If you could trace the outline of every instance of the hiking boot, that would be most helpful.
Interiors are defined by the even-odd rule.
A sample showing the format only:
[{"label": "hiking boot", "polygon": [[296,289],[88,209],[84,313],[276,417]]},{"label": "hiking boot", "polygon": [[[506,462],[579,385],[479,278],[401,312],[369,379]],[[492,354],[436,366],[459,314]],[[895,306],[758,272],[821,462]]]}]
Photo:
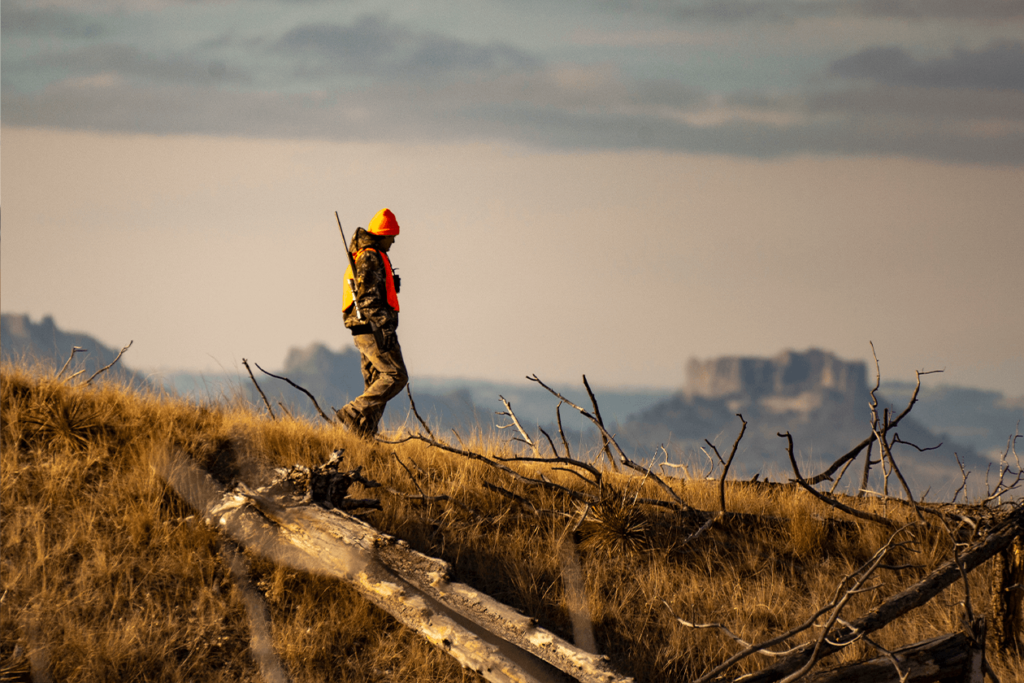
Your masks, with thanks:
[{"label": "hiking boot", "polygon": [[350,406],[346,405],[341,409],[337,410],[336,414],[340,422],[351,432],[358,432],[361,416],[354,410]]},{"label": "hiking boot", "polygon": [[347,430],[364,439],[372,439],[375,435],[377,430],[375,424],[350,406],[346,405],[335,413]]}]

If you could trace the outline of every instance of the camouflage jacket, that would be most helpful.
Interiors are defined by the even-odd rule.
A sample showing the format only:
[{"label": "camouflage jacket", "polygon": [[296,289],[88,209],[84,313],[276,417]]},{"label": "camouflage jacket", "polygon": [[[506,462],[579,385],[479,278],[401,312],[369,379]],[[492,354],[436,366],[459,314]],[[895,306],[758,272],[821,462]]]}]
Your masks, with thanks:
[{"label": "camouflage jacket", "polygon": [[[368,250],[361,253],[356,261],[355,278],[358,307],[364,316],[362,321],[358,320],[355,304],[344,312],[344,326],[350,328],[367,324],[372,321],[378,328],[398,327],[398,313],[387,302],[385,263],[376,250]],[[360,227],[356,231],[352,238],[350,250],[353,255],[368,247],[377,247],[377,237]]]}]

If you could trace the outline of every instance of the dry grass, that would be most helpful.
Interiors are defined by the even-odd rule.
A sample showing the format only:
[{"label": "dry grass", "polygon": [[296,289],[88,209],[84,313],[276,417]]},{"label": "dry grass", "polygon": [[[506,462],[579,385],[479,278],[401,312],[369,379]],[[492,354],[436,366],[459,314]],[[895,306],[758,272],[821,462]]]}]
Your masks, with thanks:
[{"label": "dry grass", "polygon": [[[595,642],[617,669],[642,681],[693,679],[738,650],[736,644],[716,631],[682,627],[661,601],[665,600],[679,617],[725,624],[752,642],[792,628],[832,597],[838,582],[885,543],[889,533],[873,524],[854,523],[801,492],[781,487],[729,486],[730,517],[688,546],[679,542],[696,529],[667,510],[632,503],[634,497],[665,497],[651,482],[607,472],[605,496],[573,535],[570,518],[540,515],[481,485],[484,480],[528,497],[540,508],[579,516],[579,505],[552,493],[527,490],[483,464],[412,442],[389,448],[353,439],[339,427],[285,419],[274,421],[239,399],[202,405],[110,384],[86,387],[15,367],[2,367],[2,581],[0,665],[6,676],[49,675],[54,680],[274,680],[253,643],[251,585],[258,591],[272,634],[272,657],[294,681],[425,681],[478,680],[340,583],[249,556],[240,573],[233,551],[160,476],[162,457],[178,451],[225,484],[238,480],[257,485],[270,465],[319,464],[333,448],[344,448],[346,461],[383,485],[367,495],[380,495],[384,510],[362,515],[372,525],[452,564],[455,577],[535,617],[545,627],[572,641],[575,598],[566,578],[566,555],[578,558]],[[878,634],[881,645],[897,646],[959,629],[965,588],[959,584]],[[883,588],[858,597],[845,613],[853,617],[910,584],[948,558],[948,543],[939,532],[920,530],[912,557],[921,569],[882,573]],[[716,482],[672,480],[676,493],[695,509],[717,510]],[[971,597],[978,612],[988,608],[990,570],[985,566],[971,575]],[[579,489],[580,479],[542,465],[521,464],[516,470],[547,474],[553,481]],[[409,470],[428,496],[447,495],[451,501],[426,504],[387,492],[386,487],[417,495]],[[1002,659],[991,652],[1004,681],[1021,680],[1020,658]],[[467,448],[492,455],[509,451],[507,445],[469,437]],[[875,655],[866,645],[855,645],[835,658],[836,663]],[[765,666],[768,658],[756,655],[735,668],[735,674]],[[907,511],[874,503],[876,512],[911,522]]]}]

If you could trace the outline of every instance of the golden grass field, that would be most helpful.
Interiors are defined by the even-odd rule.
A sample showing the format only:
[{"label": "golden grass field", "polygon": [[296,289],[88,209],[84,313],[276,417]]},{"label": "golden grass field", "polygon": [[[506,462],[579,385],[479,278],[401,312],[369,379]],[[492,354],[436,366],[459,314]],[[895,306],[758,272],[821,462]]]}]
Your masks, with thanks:
[{"label": "golden grass field", "polygon": [[[240,398],[205,404],[107,382],[92,386],[6,363],[2,368],[2,429],[0,670],[3,680],[106,681],[263,681],[274,677],[258,664],[247,601],[254,592],[264,601],[274,656],[292,681],[452,681],[480,679],[363,599],[342,581],[315,576],[249,554],[247,578],[232,572],[231,548],[162,476],[169,458],[184,457],[226,486],[238,480],[257,485],[273,465],[318,465],[333,449],[344,449],[345,464],[382,485],[359,495],[379,497],[383,509],[359,515],[373,526],[453,565],[454,578],[511,605],[570,642],[592,627],[594,643],[616,670],[639,681],[692,681],[741,648],[718,629],[689,629],[676,619],[722,623],[751,643],[790,630],[831,600],[840,582],[886,542],[892,531],[845,515],[794,487],[728,483],[729,513],[692,543],[680,542],[697,529],[668,509],[636,501],[666,496],[648,477],[604,470],[602,498],[575,532],[582,506],[550,490],[529,489],[485,464],[414,441],[393,445],[360,441],[336,424],[277,418]],[[900,552],[909,569],[878,572],[876,590],[856,596],[842,614],[851,619],[914,582],[951,556],[948,535],[932,524],[913,529],[914,547]],[[875,641],[889,649],[961,629],[965,588],[961,582],[876,634]],[[718,482],[665,478],[685,504],[706,512],[718,510]],[[991,569],[984,566],[970,574],[970,601],[979,615],[989,608]],[[579,490],[580,477],[541,463],[510,463],[516,469]],[[1021,657],[989,650],[988,657],[1003,682],[1024,680]],[[915,520],[905,505],[858,499],[857,506],[905,524]],[[491,458],[514,453],[509,443],[468,438],[464,447]],[[877,655],[861,641],[823,663],[828,667]],[[769,658],[755,654],[734,667],[732,676],[768,666]],[[545,514],[483,485],[485,481],[524,497]],[[581,598],[568,579],[568,564],[576,565],[584,583]],[[817,635],[813,631],[794,638],[789,647]],[[583,454],[597,465],[602,454]],[[579,614],[590,616],[580,631]]]}]

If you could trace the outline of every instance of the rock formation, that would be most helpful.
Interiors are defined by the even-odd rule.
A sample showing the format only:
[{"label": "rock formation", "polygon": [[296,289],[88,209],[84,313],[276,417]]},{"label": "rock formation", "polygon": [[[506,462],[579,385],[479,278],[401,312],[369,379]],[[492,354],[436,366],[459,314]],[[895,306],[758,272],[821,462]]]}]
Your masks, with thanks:
[{"label": "rock formation", "polygon": [[754,398],[766,396],[796,396],[804,392],[825,390],[844,395],[862,395],[867,392],[865,364],[861,362],[846,362],[825,351],[812,349],[804,353],[786,351],[772,358],[726,357],[703,361],[691,358],[687,366],[687,393],[712,398],[719,398],[739,395]]},{"label": "rock formation", "polygon": [[[791,432],[804,473],[816,473],[870,434],[869,388],[865,363],[845,361],[828,352],[814,349],[803,352],[786,351],[772,358],[728,357],[688,362],[686,389],[631,418],[619,428],[620,438],[642,456],[652,457],[664,445],[672,461],[693,463],[697,471],[710,466],[700,448],[708,449],[705,439],[727,450],[740,428],[739,413],[749,424],[733,468],[738,478],[759,475],[787,479],[791,473],[780,432]],[[961,479],[954,452],[983,478],[986,465],[970,447],[955,444],[923,427],[911,414],[899,427],[900,438],[928,449],[942,443],[942,448],[922,453],[910,448],[897,449],[897,457],[906,458],[905,473],[909,472],[918,492],[932,487],[933,493],[951,496]],[[878,392],[879,410],[889,407],[902,410],[907,401],[892,402]],[[859,483],[859,474],[851,477],[852,483]]]}]

